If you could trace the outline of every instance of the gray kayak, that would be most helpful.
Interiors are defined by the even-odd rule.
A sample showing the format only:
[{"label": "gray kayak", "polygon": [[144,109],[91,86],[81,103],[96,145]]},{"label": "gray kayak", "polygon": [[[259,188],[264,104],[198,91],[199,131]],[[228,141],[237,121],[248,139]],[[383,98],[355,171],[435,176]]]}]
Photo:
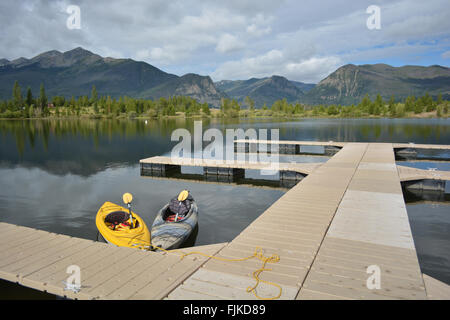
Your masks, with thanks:
[{"label": "gray kayak", "polygon": [[190,236],[198,223],[198,208],[196,202],[192,201],[189,212],[180,220],[176,221],[167,221],[167,218],[174,215],[169,208],[169,204],[166,204],[158,213],[152,225],[151,232],[151,241],[153,246],[159,247],[167,250],[179,248]]}]

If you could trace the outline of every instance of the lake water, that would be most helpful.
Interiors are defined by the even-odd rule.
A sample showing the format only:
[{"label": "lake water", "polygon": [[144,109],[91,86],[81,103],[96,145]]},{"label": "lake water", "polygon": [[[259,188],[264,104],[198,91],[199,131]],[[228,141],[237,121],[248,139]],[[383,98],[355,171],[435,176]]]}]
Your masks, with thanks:
[{"label": "lake water", "polygon": [[[251,179],[262,178],[249,172],[245,184],[209,183],[193,180],[181,180],[140,177],[139,159],[168,154],[177,142],[171,141],[171,133],[178,128],[186,128],[193,132],[194,124],[192,120],[172,119],[156,121],[132,120],[96,120],[0,121],[0,221],[93,240],[97,237],[95,222],[96,212],[105,201],[120,203],[124,191],[134,195],[133,208],[150,226],[158,210],[182,189],[189,189],[198,203],[200,212],[199,229],[194,245],[202,245],[230,241],[235,237],[261,213],[284,194],[287,188],[280,188],[276,179],[262,184],[257,181],[251,184]],[[388,142],[450,144],[450,119],[363,119],[280,121],[268,120],[203,120],[202,129],[215,128],[223,131],[236,128],[279,129],[279,139],[286,140]],[[413,195],[407,195],[407,208],[413,234],[423,272],[450,284],[450,206],[445,197],[425,201]],[[448,162],[402,162],[401,164],[423,168],[436,167],[440,170],[450,170]],[[311,162],[325,162],[327,157],[304,156],[286,157],[282,161]],[[185,169],[183,173],[198,174],[197,169]]]}]

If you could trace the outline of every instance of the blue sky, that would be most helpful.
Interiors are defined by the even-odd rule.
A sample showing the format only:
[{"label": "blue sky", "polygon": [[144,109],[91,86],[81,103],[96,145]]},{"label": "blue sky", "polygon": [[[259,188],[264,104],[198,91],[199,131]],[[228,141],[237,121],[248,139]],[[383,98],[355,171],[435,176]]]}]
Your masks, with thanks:
[{"label": "blue sky", "polygon": [[[191,72],[210,76],[216,81],[226,79],[234,80],[270,76],[274,74],[281,75],[293,80],[316,83],[341,66],[349,63],[358,64],[386,63],[394,66],[411,65],[450,65],[450,2],[446,0],[363,0],[353,1],[331,0],[277,0],[235,0],[219,1],[197,0],[131,0],[109,1],[69,0],[44,1],[34,0],[13,1],[7,0],[0,3],[0,57],[11,60],[20,57],[30,58],[44,51],[52,50],[67,51],[79,46],[101,55],[119,58],[130,58],[147,62],[165,71],[179,75]],[[79,5],[81,16],[80,29],[69,29],[66,25],[69,15],[66,11],[69,5]],[[366,20],[371,16],[365,10],[372,5],[380,7],[381,29],[369,30]]]}]

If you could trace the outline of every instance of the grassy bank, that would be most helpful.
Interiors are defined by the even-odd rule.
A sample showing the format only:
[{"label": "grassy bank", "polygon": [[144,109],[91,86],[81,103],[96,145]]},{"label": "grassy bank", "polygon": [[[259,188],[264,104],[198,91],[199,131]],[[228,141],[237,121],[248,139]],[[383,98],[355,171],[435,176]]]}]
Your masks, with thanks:
[{"label": "grassy bank", "polygon": [[359,110],[347,110],[343,109],[338,112],[329,113],[325,107],[323,110],[311,109],[298,113],[258,109],[252,110],[241,110],[237,112],[227,113],[219,109],[210,109],[209,113],[199,112],[195,114],[190,114],[180,111],[171,115],[142,113],[138,114],[135,112],[112,114],[108,114],[95,112],[94,107],[83,107],[79,113],[74,113],[70,108],[62,107],[58,109],[50,108],[47,114],[43,115],[38,113],[26,116],[23,112],[17,111],[13,112],[9,111],[0,114],[0,119],[149,119],[194,118],[281,118],[294,119],[317,118],[329,119],[348,118],[445,118],[449,117],[448,106],[442,105],[431,111],[424,111],[419,113],[412,111],[407,112],[397,115],[392,115],[387,111],[376,114],[372,114],[368,112],[363,112]]}]

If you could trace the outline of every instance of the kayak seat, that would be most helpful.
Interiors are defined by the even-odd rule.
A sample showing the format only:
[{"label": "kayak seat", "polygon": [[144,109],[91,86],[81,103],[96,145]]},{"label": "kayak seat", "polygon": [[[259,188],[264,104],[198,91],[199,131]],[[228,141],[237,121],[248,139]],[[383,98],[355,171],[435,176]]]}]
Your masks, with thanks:
[{"label": "kayak seat", "polygon": [[[166,220],[166,221],[170,222],[174,222],[176,217],[176,215],[174,214],[170,215],[169,215]],[[179,221],[183,219],[185,217],[183,216],[178,216],[177,221]]]}]

